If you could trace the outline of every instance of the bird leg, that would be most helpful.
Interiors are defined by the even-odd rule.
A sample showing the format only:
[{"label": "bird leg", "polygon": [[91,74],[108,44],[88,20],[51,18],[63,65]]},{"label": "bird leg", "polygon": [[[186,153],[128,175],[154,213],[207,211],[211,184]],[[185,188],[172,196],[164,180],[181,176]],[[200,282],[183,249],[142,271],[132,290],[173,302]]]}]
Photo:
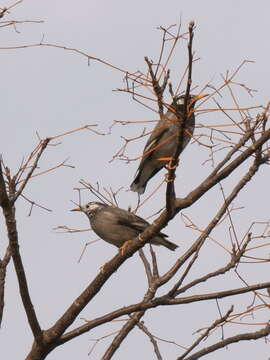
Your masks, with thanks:
[{"label": "bird leg", "polygon": [[121,255],[124,256],[128,247],[130,244],[130,243],[134,242],[132,240],[128,240],[124,242],[124,243],[119,249]]},{"label": "bird leg", "polygon": [[[178,159],[175,163],[175,165],[172,165],[173,163],[174,158],[172,157],[165,157],[163,158],[159,158],[158,160],[164,161],[164,160],[168,161],[166,165],[165,166],[165,167],[168,171],[176,169],[178,165]],[[169,174],[166,174],[165,176],[165,180],[167,183],[172,182],[175,180],[175,176],[173,174],[173,176],[170,180],[169,178]]]},{"label": "bird leg", "polygon": [[169,178],[169,174],[165,174],[165,182],[167,183],[174,182],[174,181],[176,177],[174,175],[173,178]]},{"label": "bird leg", "polygon": [[166,163],[165,168],[169,170],[176,169],[176,168],[178,165],[178,160],[175,165],[172,165],[174,158],[172,157],[161,157],[163,158],[159,158],[158,160],[163,161],[167,161],[167,165]]},{"label": "bird leg", "polygon": [[174,160],[174,158],[172,157],[169,162],[166,166],[167,169],[170,170],[176,169],[179,164],[179,160],[178,159],[176,160],[174,165],[172,165]]}]

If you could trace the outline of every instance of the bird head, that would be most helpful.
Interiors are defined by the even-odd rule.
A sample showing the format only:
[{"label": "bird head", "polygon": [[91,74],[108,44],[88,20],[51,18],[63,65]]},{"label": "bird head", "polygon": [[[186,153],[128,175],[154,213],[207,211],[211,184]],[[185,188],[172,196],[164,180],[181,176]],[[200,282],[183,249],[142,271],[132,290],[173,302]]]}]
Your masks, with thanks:
[{"label": "bird head", "polygon": [[[194,106],[196,102],[197,101],[209,95],[207,94],[202,94],[194,95],[190,94],[188,100],[187,104],[191,107],[195,107]],[[178,107],[183,107],[185,102],[186,95],[185,94],[183,95],[174,97],[173,104]]]},{"label": "bird head", "polygon": [[101,209],[107,205],[102,203],[96,202],[90,202],[86,204],[77,208],[70,210],[73,211],[79,211],[84,212],[87,216],[91,217],[96,211]]}]

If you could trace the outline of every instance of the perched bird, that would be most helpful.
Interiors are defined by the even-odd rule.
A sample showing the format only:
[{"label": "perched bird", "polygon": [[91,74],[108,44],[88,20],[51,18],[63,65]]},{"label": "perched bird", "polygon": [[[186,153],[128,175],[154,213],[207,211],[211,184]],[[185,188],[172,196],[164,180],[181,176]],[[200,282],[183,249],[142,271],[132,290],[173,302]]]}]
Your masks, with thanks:
[{"label": "perched bird", "polygon": [[[180,125],[179,119],[177,117],[176,113],[180,114],[184,114],[184,109],[185,95],[176,98],[170,106],[170,108],[161,118],[153,130],[145,146],[141,160],[133,182],[130,187],[132,191],[142,194],[144,193],[148,181],[159,171],[168,164],[169,160],[174,156],[178,146],[178,140]],[[206,94],[201,94],[197,95],[190,95],[188,102],[188,110],[190,114],[185,123],[182,147],[182,152],[189,142],[193,134],[195,123],[195,116],[193,111],[196,101],[206,96]]]},{"label": "perched bird", "polygon": [[[107,242],[111,243],[119,248],[123,247],[124,243],[133,239],[145,230],[150,225],[147,221],[129,211],[97,202],[90,202],[87,204],[71,211],[81,211],[85,213],[89,219],[93,231],[101,238]],[[167,235],[160,232],[150,241],[151,244],[158,245],[162,245],[171,250],[174,251],[178,246],[166,239]]]}]

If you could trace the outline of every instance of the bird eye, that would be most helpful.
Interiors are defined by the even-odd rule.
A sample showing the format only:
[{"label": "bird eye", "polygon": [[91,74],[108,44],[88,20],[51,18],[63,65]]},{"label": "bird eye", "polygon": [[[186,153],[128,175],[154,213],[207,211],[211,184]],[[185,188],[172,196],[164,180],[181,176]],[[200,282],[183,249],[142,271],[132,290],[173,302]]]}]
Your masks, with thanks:
[{"label": "bird eye", "polygon": [[89,205],[87,203],[86,208],[89,208]]}]

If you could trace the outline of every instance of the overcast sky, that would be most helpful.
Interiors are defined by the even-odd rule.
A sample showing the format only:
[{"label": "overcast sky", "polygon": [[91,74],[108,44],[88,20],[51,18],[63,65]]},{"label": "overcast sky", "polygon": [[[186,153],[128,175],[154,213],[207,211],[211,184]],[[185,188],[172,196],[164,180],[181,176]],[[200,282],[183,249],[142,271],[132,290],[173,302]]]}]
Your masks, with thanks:
[{"label": "overcast sky", "polygon": [[[185,32],[191,19],[196,25],[194,48],[200,60],[194,66],[193,84],[201,88],[210,81],[218,84],[221,74],[234,69],[244,60],[256,61],[242,69],[237,80],[256,90],[252,98],[242,90],[237,94],[244,105],[263,105],[269,100],[270,86],[269,47],[269,19],[270,3],[266,0],[257,1],[243,0],[212,1],[106,0],[79,1],[26,0],[2,20],[44,20],[43,24],[25,24],[17,26],[17,33],[12,27],[0,28],[0,47],[33,44],[42,41],[78,49],[128,71],[145,70],[144,56],[154,59],[158,58],[162,34],[158,27],[182,23],[181,32]],[[127,191],[132,180],[138,163],[127,164],[122,161],[109,162],[122,143],[121,135],[129,137],[139,135],[143,127],[139,124],[126,127],[114,126],[110,135],[101,136],[85,131],[61,138],[61,144],[48,148],[40,164],[42,171],[68,158],[68,163],[76,168],[62,167],[54,172],[31,180],[24,195],[54,211],[48,212],[35,208],[29,218],[29,204],[22,200],[18,201],[17,215],[21,250],[34,304],[43,328],[51,326],[67,307],[95,276],[101,266],[117,252],[116,248],[102,241],[89,246],[81,262],[77,262],[85,243],[97,237],[92,233],[59,234],[53,228],[63,225],[86,230],[89,226],[86,216],[68,212],[73,206],[72,201],[78,202],[78,193],[74,190],[82,179],[94,184],[98,181],[101,185],[115,190],[123,186],[119,199],[121,207],[135,206],[137,199],[135,194]],[[75,53],[48,47],[36,47],[17,50],[1,50],[1,152],[6,163],[15,171],[24,157],[34,148],[38,141],[36,133],[42,138],[59,134],[87,124],[98,124],[97,130],[107,133],[114,120],[141,121],[156,118],[156,114],[134,102],[127,94],[111,91],[123,86],[123,73],[93,61],[88,65],[86,58]],[[201,306],[192,305],[184,309],[169,308],[152,311],[145,317],[146,324],[155,335],[185,345],[192,343],[192,332],[211,324],[218,316],[215,304],[210,302]],[[81,316],[86,319],[140,300],[147,283],[137,253],[121,267]],[[7,280],[6,306],[0,337],[6,359],[23,359],[31,348],[31,336],[22,308],[12,264],[10,264]],[[207,153],[193,143],[183,154],[176,184],[179,196],[183,196],[209,172],[209,167],[200,166]],[[245,191],[236,205],[245,206],[245,211],[239,213],[239,237],[254,219],[268,220],[269,210],[264,202],[264,193],[259,190],[265,182],[265,171],[258,179],[256,188]],[[47,360],[72,359],[88,359],[88,352],[92,345],[90,339],[97,338],[119,329],[119,324],[109,325],[78,338],[51,353]],[[254,343],[235,345],[206,358],[221,360],[234,357],[237,352],[247,359],[267,359],[270,355],[269,347],[261,339],[256,346]],[[114,358],[120,360],[130,358],[131,350],[136,346],[137,358],[152,359],[151,343],[138,330],[134,330]],[[197,234],[186,228],[179,215],[166,230],[172,240],[185,248],[196,239]],[[202,228],[214,214],[221,199],[217,202],[214,191],[210,201],[206,199],[186,213],[193,216]],[[173,73],[179,80],[186,62],[186,48],[181,46],[173,63]],[[164,197],[161,193],[139,211],[141,216],[149,216],[164,204]],[[180,254],[170,254],[166,249],[156,249],[161,269],[166,270]],[[224,253],[214,246],[210,247],[214,258],[200,263],[205,272],[220,262]],[[181,353],[175,345],[161,344],[165,359],[174,359]],[[99,345],[89,359],[99,359],[109,343],[110,338]],[[129,157],[136,157],[142,150],[142,142],[129,147]],[[219,115],[200,116],[200,121],[220,123]],[[248,278],[250,282],[267,281],[267,272],[261,270],[262,278]],[[213,283],[213,288],[201,287],[205,291],[224,288],[226,284]],[[149,192],[161,181],[163,174],[149,184]],[[83,194],[83,202],[96,199],[86,190]],[[5,231],[1,231],[0,249],[5,249]],[[227,300],[222,303],[226,312],[233,301]],[[0,7],[9,6],[12,2],[0,1]],[[190,321],[191,314],[196,314],[196,321]],[[75,326],[82,324],[83,320],[77,319]],[[227,286],[236,281],[233,277]],[[226,97],[219,100],[226,103]]]}]

